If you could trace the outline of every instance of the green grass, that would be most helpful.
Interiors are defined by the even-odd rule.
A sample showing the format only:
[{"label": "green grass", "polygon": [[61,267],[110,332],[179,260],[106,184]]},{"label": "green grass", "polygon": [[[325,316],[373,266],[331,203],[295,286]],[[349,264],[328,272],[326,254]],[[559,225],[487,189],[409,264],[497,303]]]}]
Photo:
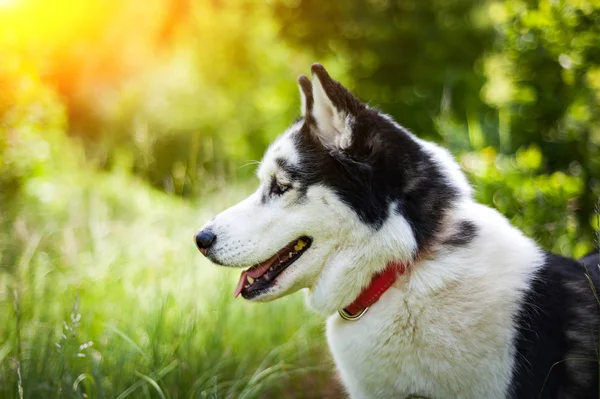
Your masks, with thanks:
[{"label": "green grass", "polygon": [[30,181],[23,195],[8,209],[4,209],[0,240],[0,397],[47,398],[193,398],[316,397],[336,389],[331,377],[332,366],[325,343],[322,319],[305,309],[302,294],[296,294],[270,304],[252,304],[232,297],[239,271],[216,267],[208,263],[194,248],[192,235],[210,216],[246,195],[249,189],[242,187],[201,199],[196,206],[154,191],[126,176],[83,173]]}]

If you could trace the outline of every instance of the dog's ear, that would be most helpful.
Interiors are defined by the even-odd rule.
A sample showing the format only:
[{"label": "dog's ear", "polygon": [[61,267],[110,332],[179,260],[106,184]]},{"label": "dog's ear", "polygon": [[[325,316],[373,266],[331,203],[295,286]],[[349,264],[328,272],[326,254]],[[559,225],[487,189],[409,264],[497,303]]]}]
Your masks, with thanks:
[{"label": "dog's ear", "polygon": [[[313,106],[307,108],[307,115],[311,115],[311,121],[314,125],[314,131],[321,142],[325,147],[332,148],[348,148],[352,143],[352,126],[354,121],[354,117],[366,106],[337,81],[333,80],[325,69],[321,64],[315,63],[311,68],[313,78],[312,89],[312,97],[310,103]],[[301,83],[301,87],[305,84]]]},{"label": "dog's ear", "polygon": [[298,79],[298,85],[300,90],[301,104],[301,113],[303,117],[307,118],[311,118],[311,113],[313,106],[314,100],[313,102],[312,86],[310,80],[304,75],[300,75]]}]

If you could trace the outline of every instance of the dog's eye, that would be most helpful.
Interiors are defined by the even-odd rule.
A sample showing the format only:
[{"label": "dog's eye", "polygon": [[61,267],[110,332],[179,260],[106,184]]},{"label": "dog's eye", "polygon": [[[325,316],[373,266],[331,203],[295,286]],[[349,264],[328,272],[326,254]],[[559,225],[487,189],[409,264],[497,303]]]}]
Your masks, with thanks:
[{"label": "dog's eye", "polygon": [[282,195],[286,192],[291,188],[291,185],[287,184],[283,184],[275,181],[273,185],[272,192],[275,195]]}]

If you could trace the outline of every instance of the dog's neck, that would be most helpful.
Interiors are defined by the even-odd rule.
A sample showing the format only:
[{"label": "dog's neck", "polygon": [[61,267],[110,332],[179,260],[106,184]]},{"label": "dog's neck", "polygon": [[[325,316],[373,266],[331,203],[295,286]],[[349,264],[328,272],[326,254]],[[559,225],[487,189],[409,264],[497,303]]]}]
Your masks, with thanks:
[{"label": "dog's neck", "polygon": [[374,234],[372,230],[362,232],[357,226],[345,238],[344,242],[351,243],[335,250],[326,259],[324,268],[317,281],[308,293],[308,303],[311,308],[324,315],[331,315],[353,303],[370,284],[374,276],[384,271],[390,262],[397,262],[407,266],[405,271],[394,285],[398,289],[405,289],[409,280],[417,276],[422,263],[439,264],[441,269],[438,274],[431,276],[432,280],[424,283],[422,288],[438,289],[445,284],[464,277],[470,273],[468,265],[453,264],[447,267],[446,258],[457,252],[462,252],[466,248],[452,241],[453,233],[465,221],[469,211],[475,204],[471,201],[466,201],[448,215],[444,223],[445,228],[439,233],[439,239],[430,245],[429,249],[418,250],[411,228],[407,221],[398,215]]}]

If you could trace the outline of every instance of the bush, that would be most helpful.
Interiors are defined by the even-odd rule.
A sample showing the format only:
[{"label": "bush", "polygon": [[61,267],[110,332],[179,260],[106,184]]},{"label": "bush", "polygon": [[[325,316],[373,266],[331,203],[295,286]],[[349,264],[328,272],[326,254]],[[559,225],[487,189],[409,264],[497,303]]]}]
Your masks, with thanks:
[{"label": "bush", "polygon": [[512,223],[523,231],[528,236],[533,238],[545,249],[568,256],[581,257],[588,253],[594,246],[594,239],[587,240],[580,235],[581,228],[577,215],[577,198],[583,194],[584,184],[581,176],[570,175],[559,171],[548,174],[543,172],[543,155],[538,147],[533,146],[519,150],[515,156],[498,154],[494,148],[488,147],[479,152],[472,152],[461,155],[461,163],[471,177],[476,190],[476,198],[483,203],[490,204],[510,219]]}]

